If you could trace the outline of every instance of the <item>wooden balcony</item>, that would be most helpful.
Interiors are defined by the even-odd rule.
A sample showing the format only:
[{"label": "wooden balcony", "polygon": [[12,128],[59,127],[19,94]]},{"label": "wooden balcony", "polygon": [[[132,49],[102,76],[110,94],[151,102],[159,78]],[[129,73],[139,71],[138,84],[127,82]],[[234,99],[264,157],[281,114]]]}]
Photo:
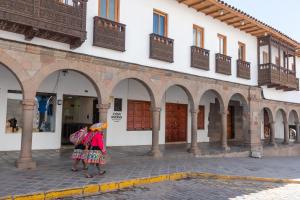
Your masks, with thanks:
[{"label": "wooden balcony", "polygon": [[97,16],[95,17],[94,18],[94,28],[93,45],[96,46],[110,49],[124,52],[125,50],[125,39],[126,25],[119,23],[106,19]]},{"label": "wooden balcony", "polygon": [[150,34],[150,58],[159,60],[172,63],[174,62],[173,56],[174,40],[169,38],[164,37],[153,33],[154,34]]},{"label": "wooden balcony", "polygon": [[291,71],[287,69],[274,64],[266,63],[267,64],[263,64],[259,65],[258,78],[258,83],[260,86],[265,85],[269,87],[270,88],[274,87],[279,90],[291,91],[292,90],[297,90],[298,84],[298,80],[297,80],[295,72]]},{"label": "wooden balcony", "polygon": [[217,53],[219,54],[216,54],[216,72],[219,73],[227,75],[231,75],[231,57],[221,54]]},{"label": "wooden balcony", "polygon": [[250,67],[250,63],[242,60],[237,60],[237,77],[250,80],[251,78]]},{"label": "wooden balcony", "polygon": [[86,39],[86,12],[87,0],[73,0],[74,4],[72,5],[67,5],[62,3],[57,0],[0,0],[0,29],[3,30],[24,35],[26,40],[30,40],[36,37],[59,42],[70,44],[70,48],[78,48]]},{"label": "wooden balcony", "polygon": [[209,50],[203,49],[199,47],[195,46],[192,46],[191,49],[191,67],[197,68],[205,70],[209,70]]}]

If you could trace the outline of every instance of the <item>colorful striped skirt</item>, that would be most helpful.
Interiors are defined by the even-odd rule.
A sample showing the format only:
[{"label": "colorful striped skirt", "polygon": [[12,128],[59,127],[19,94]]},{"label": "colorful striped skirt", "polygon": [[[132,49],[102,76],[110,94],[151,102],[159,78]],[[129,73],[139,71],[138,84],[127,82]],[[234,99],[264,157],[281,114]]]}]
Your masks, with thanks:
[{"label": "colorful striped skirt", "polygon": [[84,160],[86,156],[84,149],[85,149],[84,145],[77,145],[75,148],[71,157],[73,160]]},{"label": "colorful striped skirt", "polygon": [[85,163],[90,164],[97,164],[104,165],[105,163],[105,159],[103,155],[101,150],[98,150],[100,149],[96,147],[92,147],[88,152],[85,159]]}]

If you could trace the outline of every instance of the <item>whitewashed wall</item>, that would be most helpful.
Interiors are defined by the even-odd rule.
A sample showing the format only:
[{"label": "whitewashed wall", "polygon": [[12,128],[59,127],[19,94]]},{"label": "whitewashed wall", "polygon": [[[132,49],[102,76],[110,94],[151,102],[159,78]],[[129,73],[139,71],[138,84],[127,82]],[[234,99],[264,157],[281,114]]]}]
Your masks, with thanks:
[{"label": "whitewashed wall", "polygon": [[[144,65],[177,71],[195,75],[218,79],[252,85],[257,85],[257,64],[256,60],[257,54],[257,43],[256,38],[204,14],[177,2],[174,0],[120,0],[120,22],[126,24],[126,52],[120,52],[92,46],[93,34],[93,17],[99,13],[97,8],[98,0],[88,0],[87,23],[87,40],[82,46],[73,51],[81,53]],[[168,28],[169,37],[175,40],[174,61],[172,64],[151,59],[149,59],[149,34],[152,33],[153,22],[153,8],[167,12],[169,17]],[[210,50],[210,71],[206,71],[190,67],[190,47],[193,43],[193,24],[201,26],[205,28],[205,48]],[[217,34],[219,33],[227,36],[228,50],[228,55],[232,57],[232,75],[230,76],[215,73],[215,55],[218,51],[218,41]],[[252,63],[251,74],[252,80],[241,79],[236,77],[236,61],[238,57],[238,41],[246,43],[247,53],[246,60]],[[30,43],[61,49],[69,51],[69,45],[55,42],[38,38],[34,38]],[[0,37],[25,42],[23,35],[0,31]]]}]

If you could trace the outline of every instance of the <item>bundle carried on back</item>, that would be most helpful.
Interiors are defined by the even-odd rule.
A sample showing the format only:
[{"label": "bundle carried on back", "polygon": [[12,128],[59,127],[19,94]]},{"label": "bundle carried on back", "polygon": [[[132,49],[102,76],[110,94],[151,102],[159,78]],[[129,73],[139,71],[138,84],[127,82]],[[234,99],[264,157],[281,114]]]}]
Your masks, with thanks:
[{"label": "bundle carried on back", "polygon": [[87,134],[88,133],[87,128],[86,126],[85,128],[81,129],[78,131],[70,135],[69,139],[71,140],[69,141],[75,145],[81,144],[82,142],[82,141]]}]

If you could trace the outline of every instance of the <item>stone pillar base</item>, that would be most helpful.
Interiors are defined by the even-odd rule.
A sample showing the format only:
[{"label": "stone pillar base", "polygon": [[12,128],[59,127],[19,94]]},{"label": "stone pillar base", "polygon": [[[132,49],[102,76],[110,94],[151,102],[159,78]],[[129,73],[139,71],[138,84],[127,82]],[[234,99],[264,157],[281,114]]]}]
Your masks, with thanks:
[{"label": "stone pillar base", "polygon": [[154,149],[150,151],[149,154],[151,156],[155,158],[159,158],[163,157],[163,155],[159,149]]},{"label": "stone pillar base", "polygon": [[289,142],[285,141],[281,144],[285,145],[289,145]]},{"label": "stone pillar base", "polygon": [[230,151],[230,147],[228,146],[222,146],[222,150],[226,152],[229,152]]},{"label": "stone pillar base", "polygon": [[201,150],[198,148],[189,148],[187,151],[192,154],[196,157],[200,157],[201,155]]},{"label": "stone pillar base", "polygon": [[35,169],[36,167],[36,162],[31,159],[29,160],[20,160],[20,159],[15,162],[17,163],[15,163],[17,168],[20,169],[24,170],[27,169]]}]

